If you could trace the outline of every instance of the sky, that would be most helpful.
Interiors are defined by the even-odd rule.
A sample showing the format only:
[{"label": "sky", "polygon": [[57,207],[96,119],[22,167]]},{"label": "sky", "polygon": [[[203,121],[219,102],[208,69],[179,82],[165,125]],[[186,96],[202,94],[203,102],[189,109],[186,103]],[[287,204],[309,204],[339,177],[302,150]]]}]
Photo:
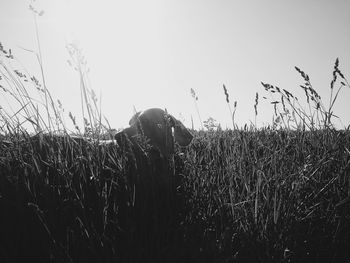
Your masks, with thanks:
[{"label": "sky", "polygon": [[[272,122],[273,108],[267,100],[261,98],[267,95],[260,82],[272,84],[288,90],[298,97],[303,97],[303,92],[299,85],[304,82],[293,67],[297,66],[309,75],[314,88],[328,106],[333,66],[337,57],[340,61],[340,69],[346,76],[350,76],[350,0],[295,0],[291,1],[263,0],[232,1],[226,0],[136,0],[132,1],[108,0],[91,1],[83,0],[38,0],[34,1],[12,0],[0,0],[0,42],[12,51],[25,67],[34,74],[39,75],[39,67],[34,54],[25,50],[38,50],[33,14],[28,7],[30,3],[38,10],[45,13],[37,19],[44,72],[47,85],[53,96],[62,102],[66,113],[70,111],[77,116],[81,113],[79,75],[67,63],[69,56],[66,47],[70,42],[78,45],[86,59],[89,70],[89,84],[101,101],[102,112],[114,128],[126,127],[134,111],[155,107],[164,108],[191,128],[192,122],[197,129],[201,127],[196,106],[189,90],[194,89],[198,97],[197,106],[202,121],[212,117],[224,128],[231,128],[232,124],[222,85],[226,86],[229,93],[231,106],[237,101],[235,120],[239,127],[255,121],[254,109],[255,93],[259,93],[257,124],[261,126]],[[342,119],[336,124],[342,127],[350,124],[349,106],[350,89],[342,89],[333,112]]]}]

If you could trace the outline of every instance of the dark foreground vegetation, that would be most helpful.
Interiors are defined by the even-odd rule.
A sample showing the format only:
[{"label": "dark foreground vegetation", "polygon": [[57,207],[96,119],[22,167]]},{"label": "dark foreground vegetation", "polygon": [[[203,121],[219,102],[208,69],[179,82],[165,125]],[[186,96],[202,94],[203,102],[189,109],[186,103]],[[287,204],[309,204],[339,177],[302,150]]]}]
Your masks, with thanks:
[{"label": "dark foreground vegetation", "polygon": [[175,157],[175,178],[169,188],[162,179],[171,176],[171,171],[153,157],[146,144],[130,145],[127,140],[121,148],[113,145],[105,146],[73,140],[68,137],[42,136],[33,137],[8,135],[1,138],[0,155],[0,262],[223,262],[343,262],[350,257],[350,135],[350,131],[321,130],[312,132],[263,129],[259,131],[245,130],[228,131],[196,132],[194,140],[188,149],[177,149]]},{"label": "dark foreground vegetation", "polygon": [[[17,70],[15,55],[0,44],[0,92],[10,103],[9,108],[0,107],[0,262],[193,262],[347,262],[350,258],[350,129],[335,130],[332,120],[336,117],[333,112],[335,102],[341,90],[350,88],[349,83],[339,69],[339,60],[335,62],[330,89],[329,105],[325,105],[311,84],[309,76],[296,67],[303,80],[306,104],[288,91],[273,85],[262,83],[274,110],[274,119],[271,126],[259,129],[254,126],[238,129],[234,119],[237,103],[231,109],[228,92],[224,85],[224,90],[234,129],[224,131],[211,119],[203,122],[207,131],[193,131],[195,136],[190,146],[184,149],[177,148],[173,161],[163,161],[142,137],[137,144],[125,138],[117,145],[99,145],[98,140],[111,138],[111,128],[103,120],[96,97],[87,84],[84,58],[74,46],[68,46],[72,64],[77,71],[80,79],[83,128],[79,127],[75,117],[68,113],[75,129],[72,133],[67,127],[62,104],[54,100],[45,84],[41,56],[37,56],[42,74],[40,81],[25,70]],[[254,106],[255,118],[258,118],[259,97],[257,92]],[[200,120],[196,92],[191,90]],[[68,135],[79,135],[80,139]]]}]

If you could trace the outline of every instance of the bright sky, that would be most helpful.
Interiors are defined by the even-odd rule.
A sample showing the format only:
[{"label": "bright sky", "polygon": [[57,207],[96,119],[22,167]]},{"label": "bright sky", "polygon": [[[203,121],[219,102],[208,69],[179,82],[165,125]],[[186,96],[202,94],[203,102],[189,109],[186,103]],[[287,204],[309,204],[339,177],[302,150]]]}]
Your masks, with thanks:
[{"label": "bright sky", "polygon": [[[136,0],[132,1],[108,0],[91,1],[83,0],[38,0],[32,3],[39,11],[44,10],[44,15],[38,18],[38,23],[44,66],[48,87],[56,98],[61,100],[67,112],[71,111],[77,115],[81,112],[80,103],[79,76],[68,66],[66,44],[71,42],[78,43],[86,57],[90,72],[91,87],[101,96],[103,113],[114,128],[126,127],[133,112],[133,105],[138,110],[154,107],[164,108],[190,126],[192,115],[195,126],[199,128],[199,121],[194,103],[190,93],[192,87],[199,98],[197,103],[202,120],[212,117],[221,123],[222,127],[232,127],[229,110],[225,100],[222,84],[226,84],[232,104],[237,99],[236,121],[241,126],[254,120],[254,107],[255,93],[259,92],[260,99],[266,95],[260,81],[266,82],[286,89],[302,98],[304,93],[299,86],[303,81],[293,66],[298,66],[310,76],[313,86],[328,105],[333,66],[336,58],[340,58],[340,69],[350,79],[350,1],[346,0],[263,0],[232,1],[226,0]],[[33,74],[38,71],[34,56],[20,48],[37,50],[33,15],[28,8],[30,1],[16,0],[0,0],[0,42],[14,53]],[[335,108],[335,114],[340,116],[344,125],[350,124],[349,106],[350,89],[343,89]],[[265,101],[260,100],[258,108],[258,124],[272,122],[273,107]]]}]

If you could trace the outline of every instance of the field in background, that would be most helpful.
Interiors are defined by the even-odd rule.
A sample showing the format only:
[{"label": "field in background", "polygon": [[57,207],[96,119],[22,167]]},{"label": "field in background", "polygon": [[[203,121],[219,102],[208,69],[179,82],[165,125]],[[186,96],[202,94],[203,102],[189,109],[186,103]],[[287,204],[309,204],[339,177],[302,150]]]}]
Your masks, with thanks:
[{"label": "field in background", "polygon": [[[261,83],[270,97],[274,113],[274,122],[268,127],[258,129],[253,125],[238,128],[234,120],[237,103],[231,106],[226,86],[224,90],[234,130],[223,130],[212,120],[204,121],[202,131],[192,131],[196,137],[187,149],[176,148],[175,157],[175,176],[159,160],[152,158],[151,148],[143,141],[132,145],[127,139],[120,145],[98,145],[98,139],[112,138],[113,132],[99,110],[97,98],[85,83],[84,58],[74,46],[70,47],[72,62],[81,79],[81,99],[84,127],[79,126],[74,116],[70,113],[73,130],[67,128],[62,106],[52,98],[42,75],[39,80],[26,71],[20,71],[12,67],[15,61],[12,51],[1,46],[0,83],[3,94],[18,108],[0,110],[0,262],[117,262],[341,262],[349,258],[350,232],[350,130],[335,130],[332,122],[334,118],[333,107],[340,91],[350,86],[339,68],[339,60],[335,62],[329,102],[326,106],[312,86],[306,73],[296,67],[303,80],[306,107],[290,92],[269,84]],[[257,118],[259,97],[257,93],[254,107]],[[169,186],[164,184],[164,178],[174,178]],[[78,135],[81,139],[73,139],[72,134]],[[198,99],[193,91],[194,103]],[[28,93],[33,88],[37,94]]]}]

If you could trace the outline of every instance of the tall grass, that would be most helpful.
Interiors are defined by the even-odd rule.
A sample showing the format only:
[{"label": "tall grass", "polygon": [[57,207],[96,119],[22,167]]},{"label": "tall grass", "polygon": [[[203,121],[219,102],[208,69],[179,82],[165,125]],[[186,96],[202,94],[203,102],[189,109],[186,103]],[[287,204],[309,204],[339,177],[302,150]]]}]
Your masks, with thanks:
[{"label": "tall grass", "polygon": [[[80,83],[83,129],[72,113],[68,114],[75,128],[71,132],[67,127],[61,102],[54,100],[45,84],[43,67],[39,79],[31,75],[19,62],[11,50],[0,45],[0,87],[8,106],[0,108],[0,262],[34,261],[39,262],[258,262],[338,262],[349,258],[350,208],[350,134],[349,130],[336,131],[334,127],[334,106],[341,91],[349,85],[336,60],[330,90],[330,99],[326,106],[311,84],[309,76],[297,67],[297,72],[302,76],[306,105],[289,91],[262,82],[274,108],[275,119],[271,126],[260,129],[253,125],[238,129],[234,119],[237,104],[231,109],[228,92],[224,85],[224,90],[234,130],[213,129],[208,121],[208,131],[193,131],[195,139],[187,149],[176,148],[174,174],[144,139],[132,143],[126,136],[117,144],[99,145],[99,141],[110,128],[103,116],[96,96],[89,85],[85,58],[76,46],[68,45],[71,66],[77,71]],[[254,105],[256,119],[258,115],[259,96],[257,92]],[[194,89],[192,93],[199,119],[200,114]],[[172,176],[175,185],[168,186],[164,182]],[[42,62],[41,55],[37,55],[41,68]]]},{"label": "tall grass", "polygon": [[[47,87],[26,71],[13,68],[16,61],[15,54],[1,46],[1,88],[8,105],[1,109],[0,166],[0,209],[6,216],[0,217],[0,260],[4,262],[11,261],[20,262],[24,260],[36,262],[139,262],[143,260],[162,261],[174,252],[173,244],[182,246],[180,238],[181,234],[178,211],[181,197],[170,193],[175,192],[174,185],[168,185],[165,179],[174,176],[172,169],[149,146],[142,138],[136,143],[132,143],[125,136],[119,144],[99,144],[100,140],[104,139],[110,130],[108,126],[103,124],[101,110],[93,91],[88,85],[85,60],[81,52],[74,45],[69,45],[68,50],[71,57],[70,63],[77,71],[80,79],[82,114],[84,121],[82,130],[72,113],[68,114],[76,130],[71,131],[66,126],[60,110],[62,106],[60,102],[54,103]],[[33,91],[38,93],[37,97],[33,96]]]},{"label": "tall grass", "polygon": [[[0,51],[2,54],[2,58],[0,62],[0,69],[1,87],[4,99],[8,107],[3,106],[1,109],[1,130],[4,131],[14,132],[18,129],[31,126],[34,132],[39,132],[44,130],[49,131],[54,125],[60,131],[63,127],[61,116],[56,110],[56,107],[51,95],[46,86],[41,84],[39,80],[28,72],[24,67],[20,69],[20,64],[10,49],[7,50],[0,44]],[[50,104],[46,103],[48,98],[50,99]],[[43,115],[43,113],[47,114],[47,120]]]},{"label": "tall grass", "polygon": [[271,99],[270,103],[274,105],[274,110],[276,118],[274,122],[275,126],[281,124],[286,128],[290,129],[305,128],[312,130],[334,128],[333,119],[338,118],[333,111],[338,96],[343,88],[350,88],[349,83],[339,68],[339,59],[337,58],[334,65],[333,74],[332,72],[333,77],[330,86],[330,94],[328,106],[327,107],[319,94],[312,86],[309,76],[299,68],[295,67],[296,71],[300,74],[304,82],[300,87],[304,90],[306,103],[302,103],[299,99],[290,92],[284,89],[265,83],[261,82],[262,85],[269,94]]},{"label": "tall grass", "polygon": [[229,99],[229,94],[227,90],[225,85],[223,85],[224,92],[226,100],[229,110],[231,119],[232,119],[232,125],[234,130],[236,127],[234,119],[235,114],[237,107],[237,101],[234,102],[234,110],[232,111]]},{"label": "tall grass", "polygon": [[323,262],[338,262],[348,255],[345,248],[350,244],[349,235],[349,177],[350,173],[349,158],[350,135],[349,131],[322,130],[318,131],[279,131],[267,128],[258,131],[253,128],[237,131],[199,132],[191,146],[186,152],[186,173],[190,179],[186,181],[185,186],[190,208],[187,216],[188,224],[199,226],[193,243],[196,248],[208,257],[214,254],[223,261],[227,260],[239,262]]}]

